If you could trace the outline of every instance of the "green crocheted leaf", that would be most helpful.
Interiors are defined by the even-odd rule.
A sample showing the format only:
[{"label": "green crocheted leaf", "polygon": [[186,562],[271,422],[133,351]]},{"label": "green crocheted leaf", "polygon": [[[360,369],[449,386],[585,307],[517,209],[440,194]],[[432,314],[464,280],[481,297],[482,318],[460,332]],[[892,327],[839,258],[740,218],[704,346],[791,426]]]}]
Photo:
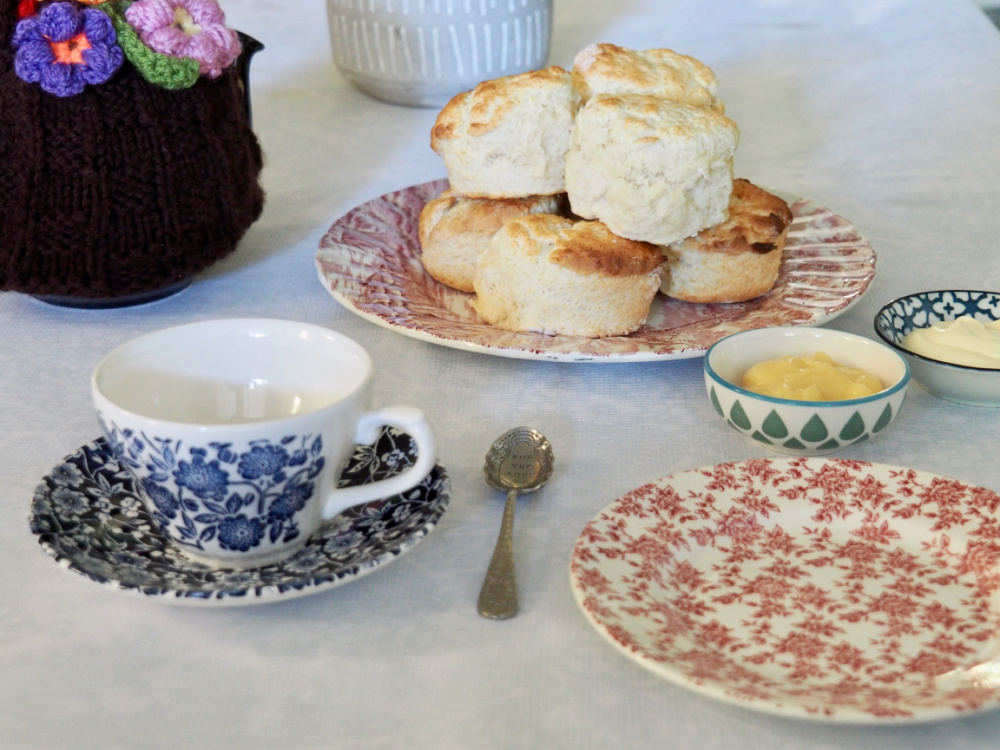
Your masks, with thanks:
[{"label": "green crocheted leaf", "polygon": [[199,62],[190,58],[177,58],[157,53],[146,45],[126,19],[124,13],[130,2],[108,2],[98,7],[109,15],[116,31],[118,43],[129,61],[147,81],[163,88],[174,90],[191,87],[199,79]]}]

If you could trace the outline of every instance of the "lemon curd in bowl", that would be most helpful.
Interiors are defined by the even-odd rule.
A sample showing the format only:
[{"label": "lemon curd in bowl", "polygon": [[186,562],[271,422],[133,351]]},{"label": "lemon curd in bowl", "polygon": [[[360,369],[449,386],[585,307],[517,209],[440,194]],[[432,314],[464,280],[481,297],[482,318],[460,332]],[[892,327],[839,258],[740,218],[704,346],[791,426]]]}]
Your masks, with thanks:
[{"label": "lemon curd in bowl", "polygon": [[799,401],[835,401],[861,398],[872,395],[884,389],[884,384],[874,376],[862,370],[840,364],[823,351],[811,356],[785,356],[764,361],[752,366],[744,373],[740,385],[746,389],[762,395]]},{"label": "lemon curd in bowl", "polygon": [[[889,347],[870,339],[843,331],[811,327],[778,327],[751,330],[733,334],[719,341],[708,350],[704,362],[706,388],[714,409],[732,427],[751,439],[774,451],[793,455],[812,456],[830,454],[873,437],[889,426],[901,408],[910,376],[907,362]],[[838,364],[871,375],[882,389],[860,397],[835,400],[800,400],[760,394],[743,387],[743,377],[750,368],[763,362],[786,357],[814,358],[819,351]]]}]

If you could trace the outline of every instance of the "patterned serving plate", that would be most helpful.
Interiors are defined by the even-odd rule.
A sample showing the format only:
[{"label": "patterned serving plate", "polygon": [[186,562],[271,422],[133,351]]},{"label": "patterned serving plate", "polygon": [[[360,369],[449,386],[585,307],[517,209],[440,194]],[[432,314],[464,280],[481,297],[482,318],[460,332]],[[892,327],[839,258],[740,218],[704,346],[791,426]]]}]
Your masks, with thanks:
[{"label": "patterned serving plate", "polygon": [[451,347],[512,358],[582,362],[646,361],[697,357],[724,336],[737,331],[776,325],[817,325],[836,317],[861,298],[874,276],[876,256],[869,243],[848,220],[803,198],[789,200],[794,215],[778,280],[769,293],[749,302],[730,304],[691,304],[657,296],[644,326],[630,335],[597,339],[504,331],[482,322],[471,306],[472,295],[445,287],[425,273],[420,261],[418,222],[422,207],[447,187],[447,180],[438,180],[389,193],[353,209],[333,224],[321,241],[315,260],[320,281],[341,304],[364,318],[408,336]]},{"label": "patterned serving plate", "polygon": [[[103,437],[86,445],[54,467],[36,489],[31,506],[30,526],[44,550],[60,564],[98,583],[175,604],[229,606],[270,602],[314,593],[355,580],[398,558],[422,540],[438,523],[450,501],[450,482],[444,468],[439,465],[416,487],[404,493],[351,508],[327,523],[295,556],[275,564],[249,570],[217,570],[187,559],[160,533],[136,491],[134,479],[117,461]],[[358,446],[339,482],[343,487],[389,477],[411,464],[416,452],[409,434],[386,428],[374,446]]]},{"label": "patterned serving plate", "polygon": [[762,711],[812,719],[850,723],[911,722],[940,719],[996,707],[1000,701],[1000,529],[996,515],[1000,498],[995,492],[922,471],[858,461],[800,458],[728,463],[669,476],[629,492],[592,519],[576,543],[570,563],[573,591],[587,619],[616,648],[659,676],[706,695]]}]

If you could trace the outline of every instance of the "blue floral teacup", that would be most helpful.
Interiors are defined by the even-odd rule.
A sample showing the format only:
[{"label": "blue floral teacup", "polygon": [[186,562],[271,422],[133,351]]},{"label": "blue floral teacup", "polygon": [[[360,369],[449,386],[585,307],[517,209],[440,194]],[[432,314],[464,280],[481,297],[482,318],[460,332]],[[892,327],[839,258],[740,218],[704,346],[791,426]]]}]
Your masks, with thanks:
[{"label": "blue floral teacup", "polygon": [[[409,490],[427,475],[435,463],[435,438],[423,414],[415,408],[399,406],[370,410],[372,363],[365,349],[347,337],[319,326],[283,320],[233,319],[194,323],[147,334],[114,350],[99,363],[92,376],[92,394],[102,428],[116,456],[133,475],[143,499],[163,534],[192,559],[215,567],[250,568],[277,562],[296,553],[323,523],[349,507]],[[374,444],[383,426],[398,427],[413,436],[419,454],[412,466],[391,478],[348,488],[335,487],[356,443]]]}]

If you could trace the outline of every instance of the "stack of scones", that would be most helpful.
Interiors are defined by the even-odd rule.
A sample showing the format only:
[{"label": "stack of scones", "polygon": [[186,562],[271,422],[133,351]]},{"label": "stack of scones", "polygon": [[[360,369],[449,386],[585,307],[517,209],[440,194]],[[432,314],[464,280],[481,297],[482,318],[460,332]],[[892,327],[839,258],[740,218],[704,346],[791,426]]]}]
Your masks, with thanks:
[{"label": "stack of scones", "polygon": [[630,334],[644,323],[656,292],[688,302],[737,302],[759,296],[774,286],[792,213],[784,201],[744,180],[733,178],[733,156],[739,140],[739,127],[724,115],[713,72],[698,60],[665,49],[636,51],[599,43],[579,52],[571,72],[555,67],[487,81],[451,100],[440,113],[431,133],[431,146],[444,162],[451,188],[423,208],[418,226],[424,267],[433,278],[453,288],[475,293],[474,308],[487,323],[509,330],[599,337]]}]

